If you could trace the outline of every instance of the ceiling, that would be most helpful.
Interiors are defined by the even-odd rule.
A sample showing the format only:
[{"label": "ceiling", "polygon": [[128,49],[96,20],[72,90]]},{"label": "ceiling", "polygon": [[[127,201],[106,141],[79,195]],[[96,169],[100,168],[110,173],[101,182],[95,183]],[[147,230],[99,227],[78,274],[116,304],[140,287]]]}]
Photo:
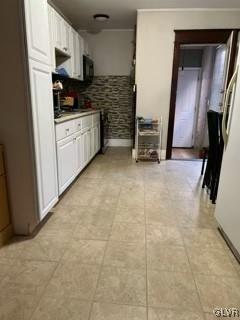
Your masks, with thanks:
[{"label": "ceiling", "polygon": [[[78,29],[96,30],[99,29],[129,29],[133,28],[136,22],[136,9],[150,9],[173,8],[240,8],[240,0],[51,0],[65,15],[73,24]],[[110,20],[104,23],[93,21],[93,15],[97,13],[105,13],[110,15]]]}]

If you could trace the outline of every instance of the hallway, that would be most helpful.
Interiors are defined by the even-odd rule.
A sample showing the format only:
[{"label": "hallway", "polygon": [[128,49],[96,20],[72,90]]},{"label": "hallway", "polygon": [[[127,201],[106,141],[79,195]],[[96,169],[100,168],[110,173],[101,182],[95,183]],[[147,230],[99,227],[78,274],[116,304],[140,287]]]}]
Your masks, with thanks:
[{"label": "hallway", "polygon": [[131,150],[123,148],[110,148],[105,155],[98,155],[64,196],[55,209],[53,214],[35,237],[31,239],[16,238],[8,245],[0,249],[0,319],[9,320],[178,320],[207,320],[216,319],[212,310],[217,307],[240,307],[240,267],[217,231],[217,226],[214,216],[214,207],[208,199],[206,191],[202,191],[200,178],[201,162],[195,161],[164,161],[160,164],[143,162],[135,163],[131,158]]}]

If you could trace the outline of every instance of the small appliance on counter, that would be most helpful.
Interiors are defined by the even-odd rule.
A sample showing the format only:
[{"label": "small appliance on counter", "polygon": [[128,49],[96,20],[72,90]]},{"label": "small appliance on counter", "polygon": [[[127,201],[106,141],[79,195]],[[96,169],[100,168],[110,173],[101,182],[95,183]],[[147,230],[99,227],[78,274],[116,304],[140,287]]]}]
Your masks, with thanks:
[{"label": "small appliance on counter", "polygon": [[57,118],[61,117],[61,99],[60,95],[62,90],[63,90],[63,85],[61,81],[60,80],[56,80],[53,84],[53,95],[54,113],[54,117]]},{"label": "small appliance on counter", "polygon": [[62,95],[61,102],[61,109],[65,111],[71,112],[78,111],[79,109],[79,97],[78,93],[74,92],[67,92],[63,97]]}]

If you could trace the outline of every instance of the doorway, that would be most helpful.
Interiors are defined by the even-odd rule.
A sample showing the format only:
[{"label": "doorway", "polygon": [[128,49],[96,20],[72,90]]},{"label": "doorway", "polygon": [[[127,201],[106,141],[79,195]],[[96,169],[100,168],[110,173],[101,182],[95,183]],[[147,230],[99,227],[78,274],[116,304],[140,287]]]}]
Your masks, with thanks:
[{"label": "doorway", "polygon": [[195,31],[175,31],[175,42],[173,68],[171,96],[169,119],[167,149],[167,159],[177,159],[192,160],[201,157],[201,151],[208,143],[206,120],[207,111],[211,109],[216,111],[220,111],[223,103],[225,91],[233,72],[234,66],[234,60],[237,44],[237,30],[197,30]]}]

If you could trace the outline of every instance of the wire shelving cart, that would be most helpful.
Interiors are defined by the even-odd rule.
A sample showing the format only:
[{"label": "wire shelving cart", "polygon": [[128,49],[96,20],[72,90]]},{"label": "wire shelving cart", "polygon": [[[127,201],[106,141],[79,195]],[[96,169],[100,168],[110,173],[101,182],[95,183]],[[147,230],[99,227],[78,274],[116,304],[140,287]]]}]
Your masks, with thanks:
[{"label": "wire shelving cart", "polygon": [[135,157],[136,161],[142,160],[157,161],[159,164],[161,159],[162,137],[162,117],[156,120],[152,119],[136,118],[136,155]]}]

